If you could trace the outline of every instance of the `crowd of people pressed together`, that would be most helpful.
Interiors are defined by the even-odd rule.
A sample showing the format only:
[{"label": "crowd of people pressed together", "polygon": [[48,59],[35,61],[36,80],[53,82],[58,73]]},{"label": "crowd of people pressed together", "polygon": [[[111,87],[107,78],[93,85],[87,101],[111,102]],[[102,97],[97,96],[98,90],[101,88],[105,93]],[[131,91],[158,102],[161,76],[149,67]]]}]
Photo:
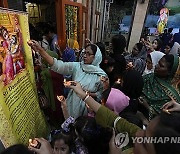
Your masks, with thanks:
[{"label": "crowd of people pressed together", "polygon": [[[77,41],[72,38],[67,40],[67,47],[63,52],[58,45],[57,35],[51,26],[45,23],[38,23],[36,27],[30,26],[31,40],[27,43],[32,49],[36,79],[40,105],[51,127],[51,131],[47,138],[37,138],[31,140],[28,148],[22,145],[15,145],[2,152],[2,154],[13,153],[25,153],[29,154],[35,152],[39,154],[123,154],[180,154],[180,148],[179,143],[170,143],[170,140],[165,143],[134,143],[130,137],[180,137],[180,126],[179,122],[180,114],[180,54],[179,36],[171,34],[171,29],[151,42],[144,36],[136,43],[131,51],[126,52],[126,38],[122,35],[116,35],[112,37],[110,47],[112,52],[107,52],[104,44],[100,42],[93,43],[87,39],[85,49],[80,49]],[[125,147],[118,145],[117,137],[119,133],[127,133],[129,138],[129,142]],[[40,32],[43,37],[38,37]]]}]

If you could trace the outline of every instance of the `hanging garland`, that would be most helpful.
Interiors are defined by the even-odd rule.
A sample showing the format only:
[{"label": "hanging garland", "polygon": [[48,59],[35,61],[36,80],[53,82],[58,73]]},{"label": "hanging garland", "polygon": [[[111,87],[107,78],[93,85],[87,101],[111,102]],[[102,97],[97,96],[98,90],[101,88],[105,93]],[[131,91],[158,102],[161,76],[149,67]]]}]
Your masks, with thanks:
[{"label": "hanging garland", "polygon": [[77,41],[78,37],[78,7],[74,6],[66,5],[65,12],[66,10],[65,18],[66,16],[66,38],[67,40],[71,38]]}]

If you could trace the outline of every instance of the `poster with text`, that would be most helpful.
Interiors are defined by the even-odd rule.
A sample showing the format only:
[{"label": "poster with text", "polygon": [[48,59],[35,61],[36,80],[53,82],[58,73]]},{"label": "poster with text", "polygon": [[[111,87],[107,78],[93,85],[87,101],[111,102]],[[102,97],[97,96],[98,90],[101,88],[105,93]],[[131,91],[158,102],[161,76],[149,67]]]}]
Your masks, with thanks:
[{"label": "poster with text", "polygon": [[28,144],[28,139],[36,137],[46,137],[48,131],[46,122],[43,113],[40,109],[39,105],[38,100],[35,82],[31,48],[27,45],[27,41],[30,39],[29,36],[28,15],[26,13],[0,8],[0,122],[0,139],[5,147],[18,143]]}]

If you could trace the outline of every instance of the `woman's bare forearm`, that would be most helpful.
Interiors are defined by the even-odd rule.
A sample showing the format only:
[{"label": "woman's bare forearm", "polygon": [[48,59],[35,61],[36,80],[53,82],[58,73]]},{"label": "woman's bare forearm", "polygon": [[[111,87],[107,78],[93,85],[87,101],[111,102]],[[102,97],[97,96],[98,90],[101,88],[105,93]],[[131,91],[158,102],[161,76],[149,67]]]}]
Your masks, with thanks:
[{"label": "woman's bare forearm", "polygon": [[[96,101],[90,96],[85,100],[85,103],[96,113],[99,109],[101,106],[101,104],[100,104]],[[83,99],[87,96],[85,92],[83,91],[82,91],[78,94],[81,99]]]}]

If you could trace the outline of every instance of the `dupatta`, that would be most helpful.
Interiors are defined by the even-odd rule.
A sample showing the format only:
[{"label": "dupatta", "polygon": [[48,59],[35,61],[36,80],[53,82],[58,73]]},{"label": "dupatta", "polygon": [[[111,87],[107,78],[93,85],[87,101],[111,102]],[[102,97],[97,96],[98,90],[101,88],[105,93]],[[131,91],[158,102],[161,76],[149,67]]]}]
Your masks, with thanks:
[{"label": "dupatta", "polygon": [[174,55],[174,61],[172,69],[169,77],[165,80],[158,77],[153,73],[151,74],[146,75],[143,77],[144,81],[143,94],[143,98],[145,98],[145,99],[150,106],[151,107],[158,113],[160,113],[162,105],[171,100],[171,98],[172,98],[179,103],[180,101],[180,59],[179,57]]}]

